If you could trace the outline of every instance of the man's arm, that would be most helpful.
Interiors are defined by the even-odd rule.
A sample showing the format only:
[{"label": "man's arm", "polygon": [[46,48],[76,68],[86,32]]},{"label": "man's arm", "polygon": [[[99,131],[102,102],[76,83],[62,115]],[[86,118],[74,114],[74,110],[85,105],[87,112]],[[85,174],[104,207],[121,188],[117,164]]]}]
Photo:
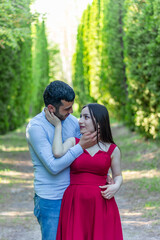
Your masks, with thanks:
[{"label": "man's arm", "polygon": [[[54,154],[56,158],[63,156],[68,150],[69,149],[75,145],[75,140],[73,137],[69,138],[63,143],[62,140],[62,127],[60,119],[52,113],[49,112],[47,108],[45,110],[45,115],[47,119],[55,128],[53,144],[52,149]],[[81,138],[79,143],[83,149],[88,148],[96,144],[97,142],[97,133],[96,131],[93,133],[85,133]],[[76,135],[77,133],[77,128],[76,130]],[[79,127],[78,129],[80,130]],[[80,133],[79,130],[78,132]]]},{"label": "man's arm", "polygon": [[48,140],[45,132],[43,128],[38,125],[34,124],[36,125],[33,125],[27,129],[27,138],[28,142],[32,147],[35,153],[39,159],[45,167],[49,172],[55,175],[57,174],[66,168],[70,166],[70,165],[75,159],[76,158],[83,153],[83,151],[82,147],[78,144],[68,150],[68,151],[65,155],[60,158],[55,158],[53,155],[52,150],[52,146],[50,142]]}]

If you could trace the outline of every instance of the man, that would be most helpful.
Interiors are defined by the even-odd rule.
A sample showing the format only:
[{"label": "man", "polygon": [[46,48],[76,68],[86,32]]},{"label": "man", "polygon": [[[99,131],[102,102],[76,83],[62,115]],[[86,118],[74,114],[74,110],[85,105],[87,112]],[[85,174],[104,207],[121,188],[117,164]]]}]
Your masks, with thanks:
[{"label": "man", "polygon": [[[34,213],[37,218],[40,225],[41,226],[42,240],[55,240],[57,231],[60,210],[62,197],[65,190],[68,186],[70,182],[70,171],[69,166],[79,155],[83,153],[83,149],[87,148],[95,144],[97,136],[96,137],[96,132],[92,134],[84,134],[81,138],[80,142],[69,150],[63,157],[56,159],[53,155],[52,150],[52,146],[54,135],[54,126],[47,121],[44,110],[34,117],[29,123],[26,130],[26,135],[32,160],[34,167],[34,187],[35,191],[34,204],[35,204]],[[73,111],[72,107],[74,102],[75,94],[72,88],[67,84],[61,81],[53,81],[46,88],[43,95],[45,105],[49,111],[54,113],[62,122],[62,135],[63,141],[70,137],[75,137],[80,138],[80,131],[78,121],[74,116],[70,115]]]}]

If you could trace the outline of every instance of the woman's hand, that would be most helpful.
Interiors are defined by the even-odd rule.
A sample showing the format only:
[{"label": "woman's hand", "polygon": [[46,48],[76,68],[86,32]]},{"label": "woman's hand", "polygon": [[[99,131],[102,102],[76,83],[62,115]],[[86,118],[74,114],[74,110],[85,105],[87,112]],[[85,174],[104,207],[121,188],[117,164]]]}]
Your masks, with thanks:
[{"label": "woman's hand", "polygon": [[61,122],[59,118],[54,115],[54,113],[49,112],[48,108],[46,108],[44,109],[45,115],[46,117],[49,122],[56,127],[57,126],[60,124],[61,124]]},{"label": "woman's hand", "polygon": [[[117,185],[115,184],[109,184],[111,185],[98,186],[102,189],[101,193],[103,198],[104,197],[106,199],[111,199],[115,194],[118,190],[119,189]],[[104,189],[106,190],[103,190]]]}]

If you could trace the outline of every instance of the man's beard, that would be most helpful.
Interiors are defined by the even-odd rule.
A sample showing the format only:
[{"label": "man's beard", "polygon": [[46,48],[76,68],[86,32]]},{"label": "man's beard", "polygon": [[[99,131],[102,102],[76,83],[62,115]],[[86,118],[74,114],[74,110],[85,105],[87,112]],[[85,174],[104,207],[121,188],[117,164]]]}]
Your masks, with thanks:
[{"label": "man's beard", "polygon": [[56,108],[56,112],[54,113],[56,117],[58,117],[61,121],[66,119],[69,115],[70,114],[65,115],[61,115],[57,109]]}]

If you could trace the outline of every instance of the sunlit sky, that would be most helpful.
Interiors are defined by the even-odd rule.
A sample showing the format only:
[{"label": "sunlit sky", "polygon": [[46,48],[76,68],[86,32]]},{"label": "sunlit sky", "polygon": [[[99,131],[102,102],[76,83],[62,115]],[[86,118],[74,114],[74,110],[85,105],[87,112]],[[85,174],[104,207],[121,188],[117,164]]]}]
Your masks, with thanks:
[{"label": "sunlit sky", "polygon": [[87,6],[90,2],[91,4],[93,0],[35,0],[34,4],[31,7],[33,11],[36,10],[37,12],[46,14],[47,21],[47,25],[49,32],[49,36],[52,35],[52,32],[56,32],[60,31],[61,27],[66,25],[67,17],[71,19],[75,18],[74,21],[76,21],[76,25],[77,25],[79,21],[83,11]]},{"label": "sunlit sky", "polygon": [[91,4],[93,0],[35,0],[34,4],[31,6],[32,12],[36,11],[40,13],[46,14],[46,22],[48,38],[49,41],[54,41],[54,42],[59,44],[59,46],[61,54],[63,69],[65,76],[69,83],[71,82],[71,64],[72,56],[74,52],[76,40],[77,28],[84,9],[86,9],[88,4]]}]

